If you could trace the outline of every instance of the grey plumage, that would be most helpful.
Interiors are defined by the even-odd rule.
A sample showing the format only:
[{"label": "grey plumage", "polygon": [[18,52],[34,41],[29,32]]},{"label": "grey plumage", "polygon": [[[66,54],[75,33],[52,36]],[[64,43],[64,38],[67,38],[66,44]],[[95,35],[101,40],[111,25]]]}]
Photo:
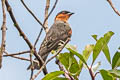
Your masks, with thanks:
[{"label": "grey plumage", "polygon": [[[42,43],[39,50],[38,54],[42,57],[45,62],[47,58],[47,57],[52,50],[56,50],[57,49],[59,45],[58,44],[62,41],[60,40],[65,41],[66,41],[68,37],[69,39],[71,37],[71,33],[70,35],[69,32],[71,29],[68,23],[67,22],[59,21],[55,21],[54,23],[49,30],[45,37],[45,38]],[[35,63],[33,63],[34,67],[34,69],[41,69],[39,68],[43,65],[39,64],[39,65]]]}]

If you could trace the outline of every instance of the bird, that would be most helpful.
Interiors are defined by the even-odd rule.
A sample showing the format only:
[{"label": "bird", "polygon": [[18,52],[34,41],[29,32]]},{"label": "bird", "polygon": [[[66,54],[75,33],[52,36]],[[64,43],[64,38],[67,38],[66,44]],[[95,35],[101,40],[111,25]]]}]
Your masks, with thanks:
[{"label": "bird", "polygon": [[[56,50],[58,49],[60,45],[59,44],[66,41],[69,37],[70,39],[72,35],[72,30],[68,22],[68,19],[71,18],[69,17],[75,13],[68,11],[64,10],[64,11],[59,12],[56,16],[54,20],[54,22],[52,26],[51,26],[49,30],[46,34],[45,38],[44,38],[42,43],[41,44],[38,54],[39,55],[41,56],[44,62],[45,62],[49,54],[52,50]],[[39,70],[41,68],[42,64],[42,62],[39,63],[41,64],[33,63],[33,69]],[[27,68],[30,69],[31,65]]]}]

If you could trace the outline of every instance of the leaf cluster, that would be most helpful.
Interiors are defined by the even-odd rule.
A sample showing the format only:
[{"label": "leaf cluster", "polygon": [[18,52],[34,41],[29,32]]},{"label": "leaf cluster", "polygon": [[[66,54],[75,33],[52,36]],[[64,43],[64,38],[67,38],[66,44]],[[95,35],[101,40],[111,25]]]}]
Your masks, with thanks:
[{"label": "leaf cluster", "polygon": [[[70,80],[66,77],[65,76],[66,72],[65,71],[69,72],[67,74],[75,80],[79,80],[79,77],[82,70],[84,68],[88,69],[89,73],[91,76],[92,80],[95,80],[95,78],[98,72],[99,73],[100,73],[103,79],[104,80],[114,80],[118,78],[120,78],[120,70],[118,68],[120,65],[120,52],[118,51],[117,50],[113,57],[114,58],[111,58],[109,49],[108,44],[111,38],[114,34],[112,31],[108,31],[110,32],[105,33],[103,37],[101,37],[98,39],[97,35],[92,35],[93,39],[94,38],[96,42],[95,44],[91,44],[87,45],[83,51],[82,50],[82,54],[78,52],[76,46],[71,45],[67,44],[65,48],[69,51],[68,52],[62,53],[60,53],[57,57],[57,58],[60,62],[63,65],[64,69],[63,71],[58,71],[52,72],[46,75],[43,79],[44,80]],[[102,51],[103,52],[106,58],[106,59],[111,66],[111,69],[109,70],[102,69],[98,70],[98,69],[101,64],[101,62],[97,62],[97,64],[94,64],[96,60],[99,56],[99,55]],[[92,55],[92,62],[90,66],[87,63],[88,58],[89,60],[90,55]],[[63,75],[62,77],[59,75]]]}]

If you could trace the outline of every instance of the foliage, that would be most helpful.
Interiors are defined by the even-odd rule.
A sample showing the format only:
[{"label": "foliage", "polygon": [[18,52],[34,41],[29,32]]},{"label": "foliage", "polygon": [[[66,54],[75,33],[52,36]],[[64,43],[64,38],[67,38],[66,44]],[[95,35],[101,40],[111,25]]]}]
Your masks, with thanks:
[{"label": "foliage", "polygon": [[[116,52],[113,58],[112,57],[112,62],[111,64],[111,60],[108,44],[111,38],[114,34],[112,31],[108,31],[110,32],[105,33],[103,37],[101,37],[98,39],[97,40],[97,35],[93,35],[91,36],[95,39],[96,43],[94,44],[87,45],[83,51],[82,54],[78,52],[76,46],[71,45],[67,44],[66,47],[66,48],[68,51],[69,52],[61,53],[57,56],[57,58],[64,67],[65,68],[63,69],[69,72],[67,73],[76,80],[79,80],[79,78],[82,68],[84,67],[89,70],[92,80],[95,80],[96,75],[99,73],[100,73],[103,79],[104,80],[115,80],[116,78],[120,78],[120,70],[118,68],[120,65],[120,52],[116,51]],[[98,64],[93,65],[95,61],[99,56],[99,55],[101,52],[101,51],[103,52],[108,62],[111,66],[111,69],[110,70],[106,70],[104,69],[98,70],[98,69],[101,64],[101,62],[96,63]],[[90,67],[87,63],[87,61],[88,59],[91,54],[93,57],[93,59]],[[53,76],[58,78],[60,74],[58,75],[49,73],[49,76]],[[62,80],[66,80],[66,78],[61,78],[63,79],[59,79]],[[64,73],[61,74],[65,74],[65,72],[65,71],[64,72]],[[52,78],[51,80],[53,80]],[[99,72],[96,72],[97,71]]]}]

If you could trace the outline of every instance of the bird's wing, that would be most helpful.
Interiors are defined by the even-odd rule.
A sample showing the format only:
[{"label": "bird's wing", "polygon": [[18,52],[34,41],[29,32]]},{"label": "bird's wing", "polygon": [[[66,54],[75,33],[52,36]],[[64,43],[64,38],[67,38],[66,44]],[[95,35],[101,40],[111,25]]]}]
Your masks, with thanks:
[{"label": "bird's wing", "polygon": [[54,23],[50,29],[49,30],[45,37],[45,38],[42,43],[40,49],[39,53],[40,52],[39,54],[43,57],[45,56],[45,58],[48,54],[49,52],[50,54],[51,50],[54,50],[58,48],[59,47],[59,43],[62,41],[68,40],[66,39],[69,37],[70,37],[67,32],[71,29],[69,28],[70,29],[66,28],[70,26],[68,25],[64,24],[66,23],[61,23],[57,22],[59,23]]}]

